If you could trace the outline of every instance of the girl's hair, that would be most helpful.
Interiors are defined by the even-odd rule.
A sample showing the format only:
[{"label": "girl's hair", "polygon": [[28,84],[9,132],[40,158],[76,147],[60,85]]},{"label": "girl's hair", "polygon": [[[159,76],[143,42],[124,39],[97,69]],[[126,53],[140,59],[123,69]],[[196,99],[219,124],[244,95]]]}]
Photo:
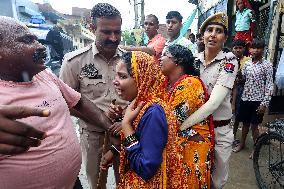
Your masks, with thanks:
[{"label": "girl's hair", "polygon": [[238,39],[234,41],[232,46],[234,47],[237,46],[241,46],[245,48],[246,46],[246,45],[245,41],[241,39]]},{"label": "girl's hair", "polygon": [[126,65],[127,70],[130,76],[133,76],[132,71],[131,64],[132,52],[130,51],[128,52],[123,53],[121,57],[120,56],[120,60],[122,60]]},{"label": "girl's hair", "polygon": [[173,57],[176,64],[182,67],[185,74],[196,76],[199,76],[199,72],[196,65],[195,60],[191,51],[187,48],[183,46],[177,44],[173,44],[173,45],[168,46],[166,52],[169,52]]},{"label": "girl's hair", "polygon": [[264,49],[265,47],[265,41],[261,39],[256,38],[254,39],[253,40],[251,44],[250,48],[257,48]]}]

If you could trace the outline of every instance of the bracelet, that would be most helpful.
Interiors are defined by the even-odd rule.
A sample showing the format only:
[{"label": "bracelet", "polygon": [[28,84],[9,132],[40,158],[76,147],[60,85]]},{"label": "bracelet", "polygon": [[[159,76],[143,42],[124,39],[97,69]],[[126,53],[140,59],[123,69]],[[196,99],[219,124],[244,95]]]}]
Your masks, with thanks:
[{"label": "bracelet", "polygon": [[133,146],[134,146],[140,142],[137,141],[132,143],[128,146],[124,148],[128,149],[132,147]]},{"label": "bracelet", "polygon": [[137,136],[135,134],[134,132],[134,134],[127,136],[122,142],[123,146],[126,147],[127,147],[136,142],[138,142]]},{"label": "bracelet", "polygon": [[120,151],[113,145],[111,145],[110,149],[112,153],[116,156],[120,154]]}]

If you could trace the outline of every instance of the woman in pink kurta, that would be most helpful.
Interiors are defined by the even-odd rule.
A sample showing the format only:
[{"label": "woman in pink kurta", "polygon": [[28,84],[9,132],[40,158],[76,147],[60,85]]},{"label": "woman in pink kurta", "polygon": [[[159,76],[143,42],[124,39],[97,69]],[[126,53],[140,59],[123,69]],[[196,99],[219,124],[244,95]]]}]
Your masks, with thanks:
[{"label": "woman in pink kurta", "polygon": [[33,77],[32,81],[28,82],[15,82],[0,80],[0,105],[11,105],[37,107],[48,109],[52,112],[49,117],[32,117],[19,120],[20,121],[34,126],[35,128],[45,132],[47,136],[41,143],[39,147],[30,148],[27,152],[17,155],[5,156],[0,154],[0,189],[72,189],[80,169],[81,161],[81,155],[80,148],[72,122],[70,117],[69,108],[75,106],[80,99],[81,95],[66,85],[48,70],[43,70]]}]

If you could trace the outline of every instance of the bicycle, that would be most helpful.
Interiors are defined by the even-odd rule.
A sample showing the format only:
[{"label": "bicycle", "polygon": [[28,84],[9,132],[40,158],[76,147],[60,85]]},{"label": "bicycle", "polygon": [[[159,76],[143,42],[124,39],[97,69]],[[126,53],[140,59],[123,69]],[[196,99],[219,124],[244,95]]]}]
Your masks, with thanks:
[{"label": "bicycle", "polygon": [[268,130],[265,134],[260,135],[256,142],[255,147],[253,158],[253,165],[258,186],[262,189],[283,189],[284,187],[284,119],[277,119],[273,121],[266,124]]}]

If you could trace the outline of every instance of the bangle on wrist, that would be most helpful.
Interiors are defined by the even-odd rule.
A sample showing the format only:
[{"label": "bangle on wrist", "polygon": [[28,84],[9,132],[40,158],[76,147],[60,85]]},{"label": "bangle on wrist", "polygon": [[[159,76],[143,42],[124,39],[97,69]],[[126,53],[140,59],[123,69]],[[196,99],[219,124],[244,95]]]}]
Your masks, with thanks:
[{"label": "bangle on wrist", "polygon": [[123,146],[126,147],[130,146],[131,145],[136,142],[138,142],[138,139],[136,135],[135,136],[135,132],[134,134],[127,136],[122,142]]},{"label": "bangle on wrist", "polygon": [[124,148],[128,149],[131,148],[131,147],[136,145],[137,143],[138,145],[138,141],[132,143],[126,147]]},{"label": "bangle on wrist", "polygon": [[120,151],[113,145],[111,145],[110,149],[112,153],[116,156],[120,154]]}]

